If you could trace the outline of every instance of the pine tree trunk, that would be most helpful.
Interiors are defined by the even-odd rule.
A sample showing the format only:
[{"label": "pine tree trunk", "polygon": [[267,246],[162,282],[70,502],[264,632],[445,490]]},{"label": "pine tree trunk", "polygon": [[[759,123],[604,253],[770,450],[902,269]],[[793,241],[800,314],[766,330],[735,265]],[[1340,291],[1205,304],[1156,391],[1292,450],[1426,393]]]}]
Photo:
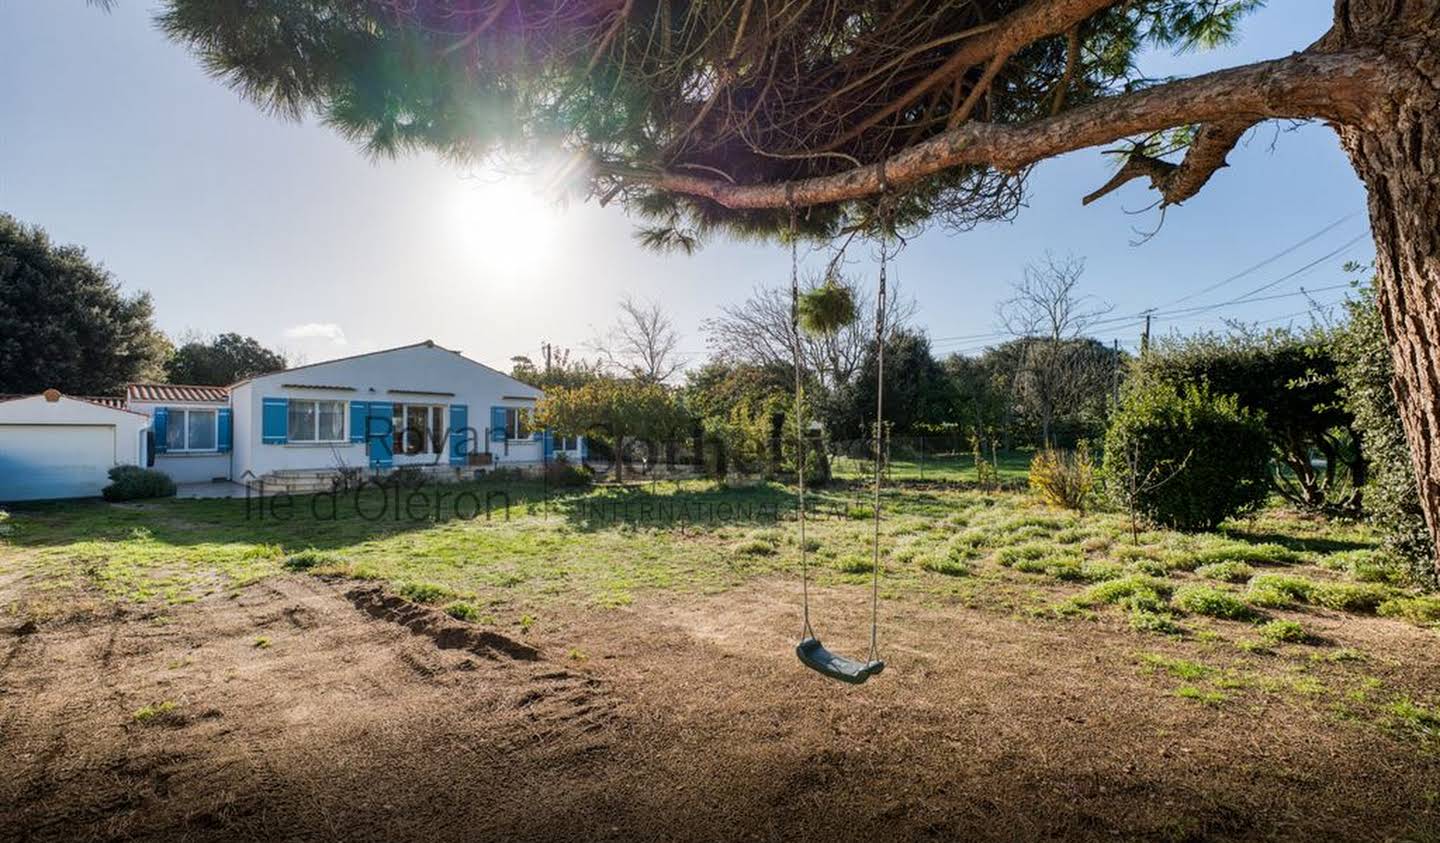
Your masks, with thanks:
[{"label": "pine tree trunk", "polygon": [[[1411,452],[1423,510],[1432,538],[1440,539],[1440,37],[1432,36],[1384,45],[1385,52],[1395,51],[1404,70],[1396,72],[1393,93],[1363,125],[1340,127],[1339,134],[1356,172],[1367,187],[1370,221],[1376,249],[1377,297],[1395,368],[1394,390]],[[1368,22],[1373,28],[1387,4],[1354,2],[1349,11],[1358,16],[1357,6],[1377,7]]]}]

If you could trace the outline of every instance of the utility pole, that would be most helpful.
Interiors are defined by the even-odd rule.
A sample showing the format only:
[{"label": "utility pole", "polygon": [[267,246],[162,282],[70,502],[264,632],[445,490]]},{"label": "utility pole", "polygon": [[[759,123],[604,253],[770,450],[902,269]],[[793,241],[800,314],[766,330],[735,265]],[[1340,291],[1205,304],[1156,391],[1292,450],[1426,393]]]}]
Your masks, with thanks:
[{"label": "utility pole", "polygon": [[544,358],[544,371],[547,376],[552,372],[552,345],[547,342],[541,344]]},{"label": "utility pole", "polygon": [[1152,315],[1148,312],[1145,316],[1145,324],[1141,340],[1140,352],[1143,357],[1149,350],[1151,331],[1151,323]]},{"label": "utility pole", "polygon": [[1120,351],[1118,338],[1112,339],[1113,388],[1113,401],[1118,406],[1120,399],[1120,381],[1121,383]]}]

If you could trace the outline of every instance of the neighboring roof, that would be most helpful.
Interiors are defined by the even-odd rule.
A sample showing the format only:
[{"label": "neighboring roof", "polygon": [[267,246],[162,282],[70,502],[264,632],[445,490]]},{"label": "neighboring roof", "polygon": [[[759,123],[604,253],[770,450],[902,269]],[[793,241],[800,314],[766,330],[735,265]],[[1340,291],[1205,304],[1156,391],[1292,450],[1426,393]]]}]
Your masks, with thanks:
[{"label": "neighboring roof", "polygon": [[230,390],[263,377],[269,377],[366,357],[414,348],[426,347],[448,352],[460,357],[467,362],[492,372],[513,382],[523,389],[535,391],[538,395],[543,396],[543,391],[485,364],[466,357],[458,351],[439,346],[432,340],[427,340],[400,346],[321,361],[275,372],[266,373],[242,380],[230,385]]},{"label": "neighboring roof", "polygon": [[224,403],[228,402],[229,390],[225,387],[194,385],[160,384],[146,384],[132,383],[127,386],[127,396],[129,401],[151,402],[165,402]]},{"label": "neighboring roof", "polygon": [[[108,396],[72,396],[57,392],[58,398],[92,404],[103,408],[127,413],[149,419],[148,415],[128,409],[123,398]],[[44,392],[39,394],[0,394],[0,403],[30,399],[37,399],[48,398]]]}]

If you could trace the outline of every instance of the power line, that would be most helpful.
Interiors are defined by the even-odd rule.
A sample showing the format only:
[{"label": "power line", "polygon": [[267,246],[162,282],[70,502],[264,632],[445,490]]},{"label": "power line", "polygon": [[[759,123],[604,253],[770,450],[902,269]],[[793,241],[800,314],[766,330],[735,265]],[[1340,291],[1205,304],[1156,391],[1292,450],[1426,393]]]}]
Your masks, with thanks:
[{"label": "power line", "polygon": [[1188,294],[1158,307],[1156,309],[1168,307],[1188,301],[1213,291],[1260,269],[1312,242],[1356,216],[1358,212],[1347,215],[1283,250],[1233,275],[1201,290]]},{"label": "power line", "polygon": [[[1349,214],[1263,260],[1218,282],[1167,303],[1132,314],[1092,322],[1087,328],[1116,326],[1121,323],[1143,318],[1148,314],[1161,319],[1169,319],[1181,314],[1198,313],[1242,303],[1269,300],[1253,297],[1257,294],[1306,273],[1325,261],[1344,253],[1367,236],[1364,232],[1352,238],[1340,247],[1292,272],[1230,300],[1187,308],[1167,313],[1162,309],[1188,301],[1220,288],[1263,268],[1313,242],[1358,215],[1358,212]],[[932,338],[932,347],[954,342],[971,343],[1011,336],[1008,332],[991,332]],[[1303,294],[1302,290],[1294,294]]]}]

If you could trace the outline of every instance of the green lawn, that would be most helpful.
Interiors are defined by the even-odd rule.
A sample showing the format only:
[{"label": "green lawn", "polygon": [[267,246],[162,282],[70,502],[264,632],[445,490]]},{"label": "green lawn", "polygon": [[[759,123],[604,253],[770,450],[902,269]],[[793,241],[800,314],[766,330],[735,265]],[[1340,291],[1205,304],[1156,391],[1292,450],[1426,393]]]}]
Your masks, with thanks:
[{"label": "green lawn", "polygon": [[[979,470],[971,453],[957,453],[949,452],[931,453],[912,446],[892,453],[886,479],[901,481],[949,482],[976,484],[980,481]],[[1024,484],[1028,476],[1029,465],[1033,451],[1004,451],[996,454],[999,480],[1006,488]],[[871,477],[872,469],[869,461],[843,456],[832,459],[832,470],[837,479],[856,480]]]},{"label": "green lawn", "polygon": [[[77,591],[130,600],[180,602],[291,570],[384,580],[430,602],[465,601],[488,622],[505,623],[542,611],[552,599],[602,606],[624,605],[651,591],[714,592],[769,574],[794,575],[799,563],[794,496],[779,484],[726,489],[702,480],[549,495],[536,483],[494,482],[438,487],[421,493],[354,495],[267,500],[266,510],[242,500],[166,501],[119,505],[100,503],[55,504],[15,511],[0,533],[0,577],[23,577],[28,603],[39,606],[49,594],[58,604]],[[1434,598],[1414,597],[1382,562],[1369,529],[1270,511],[1208,535],[1149,530],[1131,543],[1123,516],[1113,513],[1078,514],[1045,508],[1023,493],[900,485],[885,491],[881,536],[885,594],[892,599],[951,600],[1008,611],[1077,618],[1116,613],[1140,630],[1171,633],[1214,617],[1248,624],[1265,620],[1272,609],[1309,606],[1397,615],[1422,624],[1440,620]],[[860,483],[839,483],[812,496],[809,536],[818,581],[837,585],[868,583],[872,529],[869,490]]]}]

